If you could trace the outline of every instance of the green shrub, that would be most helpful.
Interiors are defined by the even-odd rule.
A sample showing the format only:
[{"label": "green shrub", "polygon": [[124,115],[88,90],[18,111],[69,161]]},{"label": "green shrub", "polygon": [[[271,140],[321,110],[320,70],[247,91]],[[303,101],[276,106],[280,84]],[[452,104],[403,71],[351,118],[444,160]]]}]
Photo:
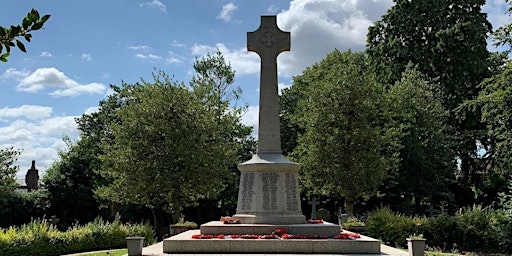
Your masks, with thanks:
[{"label": "green shrub", "polygon": [[145,245],[153,244],[155,240],[152,228],[148,224],[124,225],[119,222],[119,216],[111,224],[99,218],[92,222],[85,225],[77,225],[72,227],[65,232],[58,231],[55,227],[44,220],[33,221],[18,228],[12,227],[5,229],[0,229],[0,251],[6,255],[59,255],[79,252],[117,248],[122,248],[126,246],[126,236],[145,236]]},{"label": "green shrub", "polygon": [[369,236],[381,239],[385,243],[397,247],[405,247],[407,237],[414,234],[423,234],[424,232],[423,224],[426,222],[426,218],[414,218],[392,212],[389,208],[381,208],[370,213],[366,221],[367,232]]},{"label": "green shrub", "polygon": [[440,216],[429,218],[424,227],[425,229],[425,238],[430,246],[437,248],[443,251],[450,251],[458,249],[458,245],[461,245],[462,243],[463,232],[459,222],[455,216],[441,215]]},{"label": "green shrub", "polygon": [[478,253],[509,253],[512,249],[512,215],[508,211],[485,208],[481,206],[474,206],[459,211],[455,216],[440,215],[440,216],[428,218],[410,217],[400,214],[394,213],[388,208],[379,209],[369,214],[366,223],[367,231],[370,236],[381,239],[383,242],[392,246],[404,247],[406,238],[410,235],[415,234],[423,234],[427,241],[429,247],[445,251],[466,251]]},{"label": "green shrub", "polygon": [[462,236],[461,249],[474,252],[499,252],[500,238],[501,228],[506,218],[503,211],[488,208],[484,208],[481,206],[475,206],[461,210],[457,215],[457,220],[462,230]]}]

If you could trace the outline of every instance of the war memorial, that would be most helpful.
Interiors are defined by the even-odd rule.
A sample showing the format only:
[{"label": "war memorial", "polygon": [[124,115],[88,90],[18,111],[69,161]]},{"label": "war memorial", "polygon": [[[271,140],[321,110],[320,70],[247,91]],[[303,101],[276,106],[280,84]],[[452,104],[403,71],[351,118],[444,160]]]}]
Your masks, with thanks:
[{"label": "war memorial", "polygon": [[249,51],[255,52],[261,57],[259,113],[258,149],[251,160],[237,165],[241,175],[236,214],[221,221],[214,221],[201,225],[199,230],[191,230],[163,240],[163,252],[172,254],[177,253],[303,253],[326,254],[381,254],[381,244],[379,240],[341,230],[339,225],[320,221],[306,221],[301,208],[298,180],[300,165],[287,159],[282,155],[281,146],[277,69],[277,57],[281,52],[290,50],[290,33],[281,31],[277,25],[276,16],[262,16],[260,26],[256,31],[247,33],[247,47]]}]

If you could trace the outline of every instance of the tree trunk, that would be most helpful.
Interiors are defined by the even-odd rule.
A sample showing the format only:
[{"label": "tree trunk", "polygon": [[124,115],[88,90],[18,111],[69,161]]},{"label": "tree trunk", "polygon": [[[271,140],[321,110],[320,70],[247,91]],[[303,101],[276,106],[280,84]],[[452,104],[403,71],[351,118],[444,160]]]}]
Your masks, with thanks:
[{"label": "tree trunk", "polygon": [[415,194],[414,197],[415,209],[415,213],[418,215],[422,215],[421,208],[421,200],[420,196],[419,196]]},{"label": "tree trunk", "polygon": [[354,212],[354,200],[350,198],[345,198],[345,208],[346,212],[348,215],[348,217],[355,217]]},{"label": "tree trunk", "polygon": [[156,213],[155,207],[153,207],[152,206],[151,211],[153,218],[153,223],[155,231],[158,237],[160,237],[161,230]]}]

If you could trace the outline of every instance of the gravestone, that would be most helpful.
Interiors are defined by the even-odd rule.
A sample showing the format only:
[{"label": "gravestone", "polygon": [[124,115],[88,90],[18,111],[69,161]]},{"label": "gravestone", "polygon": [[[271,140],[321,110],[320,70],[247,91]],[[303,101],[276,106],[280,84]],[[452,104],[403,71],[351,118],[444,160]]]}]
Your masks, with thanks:
[{"label": "gravestone", "polygon": [[255,31],[247,33],[247,49],[256,53],[261,57],[259,115],[258,146],[257,153],[248,161],[238,165],[241,175],[238,199],[237,212],[233,217],[240,220],[242,224],[305,224],[305,217],[302,213],[299,193],[298,178],[299,164],[288,160],[282,155],[281,146],[277,67],[277,57],[281,52],[290,50],[290,33],[281,31],[276,24],[276,16],[261,16],[261,26]]},{"label": "gravestone", "polygon": [[317,218],[316,215],[317,212],[316,207],[318,205],[320,205],[320,202],[316,200],[316,197],[313,197],[312,199],[308,201],[308,204],[311,205],[311,219],[315,220]]}]

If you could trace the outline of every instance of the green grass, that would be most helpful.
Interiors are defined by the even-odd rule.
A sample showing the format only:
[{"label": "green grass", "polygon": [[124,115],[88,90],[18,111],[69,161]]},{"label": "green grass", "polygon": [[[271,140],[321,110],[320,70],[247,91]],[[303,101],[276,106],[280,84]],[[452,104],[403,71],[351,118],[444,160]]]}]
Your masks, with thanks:
[{"label": "green grass", "polygon": [[80,255],[82,256],[120,256],[125,255],[129,252],[128,251],[127,249],[119,249],[115,250],[111,250],[99,252],[93,252],[85,254]]}]

